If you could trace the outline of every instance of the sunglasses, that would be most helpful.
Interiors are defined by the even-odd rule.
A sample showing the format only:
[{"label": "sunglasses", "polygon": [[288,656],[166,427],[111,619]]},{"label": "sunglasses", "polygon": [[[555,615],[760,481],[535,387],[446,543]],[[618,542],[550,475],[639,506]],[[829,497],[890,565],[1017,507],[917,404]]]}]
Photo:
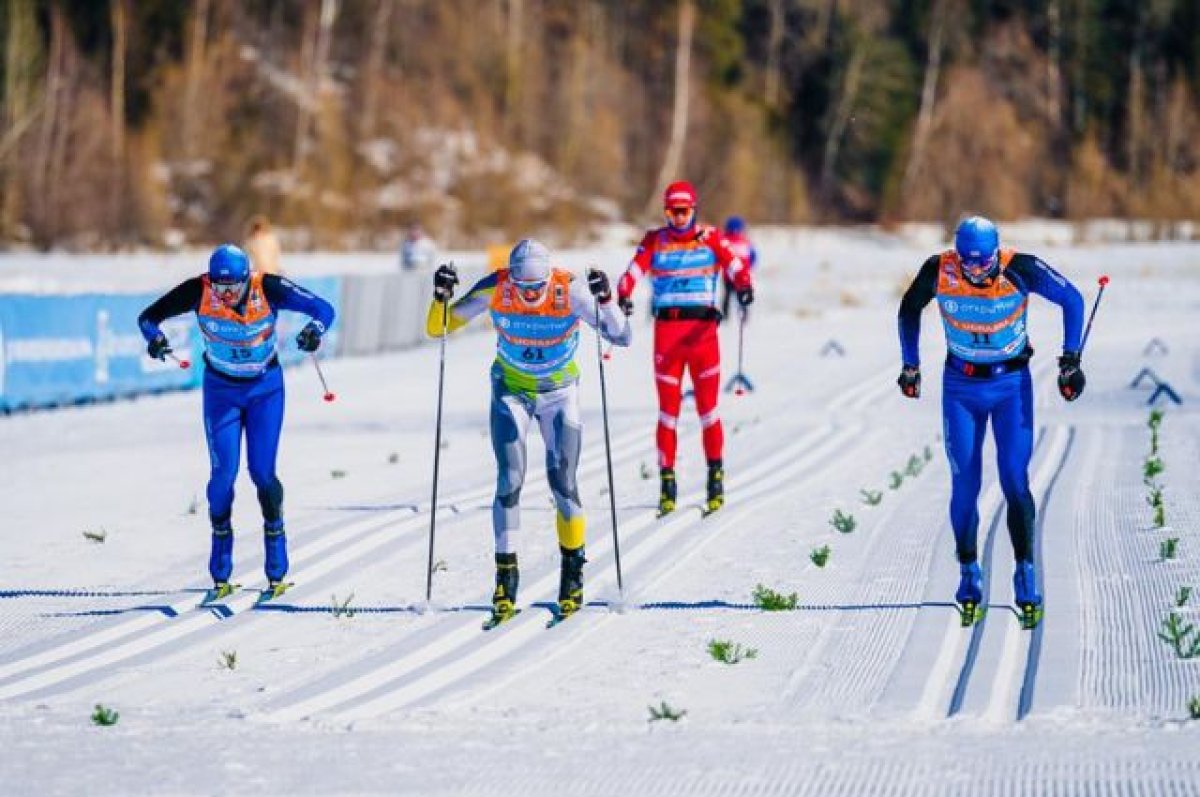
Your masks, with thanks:
[{"label": "sunglasses", "polygon": [[964,273],[971,277],[980,277],[986,275],[994,266],[996,262],[996,255],[995,254],[985,257],[981,256],[973,257],[961,257],[961,263]]},{"label": "sunglasses", "polygon": [[693,212],[693,208],[689,207],[671,207],[667,209],[667,213],[672,216],[685,216],[690,214]]},{"label": "sunglasses", "polygon": [[211,282],[213,291],[219,298],[227,300],[240,297],[240,296],[246,285],[246,281],[238,281],[234,282]]}]

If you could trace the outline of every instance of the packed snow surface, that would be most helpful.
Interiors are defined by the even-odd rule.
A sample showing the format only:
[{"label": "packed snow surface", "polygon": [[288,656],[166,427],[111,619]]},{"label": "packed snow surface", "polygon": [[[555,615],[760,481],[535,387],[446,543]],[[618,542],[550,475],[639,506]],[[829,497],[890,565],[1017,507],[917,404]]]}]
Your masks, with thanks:
[{"label": "packed snow surface", "polygon": [[[989,613],[977,629],[961,629],[952,601],[958,575],[946,513],[950,476],[941,447],[941,324],[932,308],[923,317],[924,396],[915,403],[899,395],[895,313],[900,293],[927,254],[944,243],[855,231],[763,234],[758,296],[745,331],[744,367],[757,389],[746,396],[722,395],[729,503],[706,520],[697,510],[705,476],[694,409],[686,403],[680,430],[680,510],[658,520],[650,325],[639,293],[634,345],[604,361],[624,594],[617,590],[595,338],[583,333],[585,443],[579,483],[589,519],[586,607],[573,619],[547,630],[559,569],[554,517],[534,431],[519,540],[522,614],[498,629],[482,633],[493,578],[490,506],[495,472],[486,427],[491,332],[449,339],[431,604],[425,602],[439,346],[324,365],[336,402],[325,403],[314,371],[292,369],[280,459],[295,587],[268,606],[254,606],[262,580],[261,523],[249,478],[238,481],[235,579],[245,588],[217,608],[198,607],[207,581],[206,460],[198,391],[0,419],[0,791],[9,794],[334,794],[529,795],[1200,794],[1200,722],[1188,720],[1188,701],[1200,697],[1200,658],[1181,659],[1156,635],[1172,610],[1188,623],[1200,622],[1200,348],[1200,245],[1029,243],[1078,284],[1091,306],[1100,274],[1112,275],[1084,360],[1088,390],[1078,403],[1063,403],[1053,385],[1062,332],[1058,310],[1035,297],[1030,320],[1037,400],[1033,479],[1048,613],[1037,631],[1021,631],[1011,604],[1012,556],[989,442],[979,513]],[[1176,389],[1184,404],[1167,404],[1159,442],[1167,528],[1155,528],[1142,473],[1150,448],[1149,383],[1129,386],[1143,366]],[[561,255],[575,271],[595,262],[616,274],[631,253],[621,242]],[[351,271],[377,256],[308,256],[297,275]],[[47,289],[46,275],[6,258],[4,286]],[[137,289],[165,289],[203,260],[132,278]],[[752,597],[759,584],[798,599],[793,611],[763,612]],[[707,650],[714,639],[756,652],[735,664],[718,663]],[[722,329],[726,379],[737,368],[737,319]],[[55,256],[53,290],[73,283],[70,258]],[[106,265],[89,261],[82,283],[103,286]],[[97,704],[120,712],[115,726],[92,723]],[[856,519],[850,534],[830,525],[837,509]],[[822,545],[831,550],[824,568],[809,558]],[[1178,539],[1175,559],[1160,556],[1166,539]],[[682,717],[651,721],[651,708]],[[1199,594],[1177,607],[1182,586]]]}]

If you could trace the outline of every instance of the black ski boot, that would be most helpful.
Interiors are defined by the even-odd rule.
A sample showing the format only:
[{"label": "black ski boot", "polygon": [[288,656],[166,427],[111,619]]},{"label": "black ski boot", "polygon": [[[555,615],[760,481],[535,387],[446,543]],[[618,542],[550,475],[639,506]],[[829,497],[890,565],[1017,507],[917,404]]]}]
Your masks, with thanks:
[{"label": "black ski boot", "polygon": [[558,619],[567,619],[583,606],[583,567],[586,560],[583,546],[575,549],[567,549],[560,546],[561,558],[560,583],[558,602]]},{"label": "black ski boot", "polygon": [[492,616],[484,623],[483,630],[488,630],[512,618],[517,612],[515,605],[519,582],[519,573],[516,553],[496,553],[495,557],[496,569],[495,587],[492,598]]},{"label": "black ski boot", "polygon": [[721,460],[712,460],[708,462],[707,491],[707,498],[704,510],[705,516],[722,508],[724,504],[724,477],[723,464]]},{"label": "black ski boot", "polygon": [[660,473],[661,486],[657,517],[662,517],[675,510],[677,498],[677,486],[675,473],[672,468],[661,468]]}]

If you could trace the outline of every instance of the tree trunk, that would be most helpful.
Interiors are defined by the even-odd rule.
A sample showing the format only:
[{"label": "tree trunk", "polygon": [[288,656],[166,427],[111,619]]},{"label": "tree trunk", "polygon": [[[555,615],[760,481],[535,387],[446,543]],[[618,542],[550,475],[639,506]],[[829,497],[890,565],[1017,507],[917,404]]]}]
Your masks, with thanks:
[{"label": "tree trunk", "polygon": [[679,179],[688,127],[690,84],[690,63],[695,20],[695,8],[692,0],[682,0],[680,4],[678,43],[675,60],[674,81],[674,96],[671,131],[668,146],[663,163],[646,208],[646,215],[653,215],[659,203],[659,191],[673,179]]},{"label": "tree trunk", "polygon": [[903,178],[903,195],[907,197],[914,188],[918,171],[923,163],[935,109],[937,88],[942,54],[942,43],[945,29],[947,0],[936,0],[930,22],[928,57],[923,83],[920,105],[913,140]]},{"label": "tree trunk", "polygon": [[392,10],[394,6],[393,0],[378,0],[372,20],[372,26],[369,35],[369,48],[365,67],[363,105],[359,128],[360,139],[366,140],[374,136],[377,122],[379,89],[383,82],[383,68],[388,41]]},{"label": "tree trunk", "polygon": [[841,92],[824,149],[820,182],[820,192],[824,203],[832,194],[835,178],[834,172],[843,136],[853,110],[865,65],[868,45],[864,42],[859,42],[853,49],[843,82]]},{"label": "tree trunk", "polygon": [[522,85],[521,53],[524,18],[524,0],[508,0],[508,16],[506,28],[505,51],[504,127],[510,138],[519,141],[520,129],[520,117],[519,108],[521,103]]},{"label": "tree trunk", "polygon": [[767,108],[772,111],[777,111],[781,108],[782,94],[782,46],[784,41],[786,24],[784,0],[769,0],[770,24],[769,30],[764,99]]},{"label": "tree trunk", "polygon": [[325,71],[331,39],[331,32],[337,11],[337,0],[322,0],[314,27],[311,15],[306,13],[305,20],[301,67],[305,91],[298,107],[298,118],[293,153],[293,173],[299,173],[304,161],[307,150],[307,141],[314,114],[320,110],[322,87],[325,81]]},{"label": "tree trunk", "polygon": [[3,194],[0,200],[0,236],[10,237],[22,217],[21,162],[19,145],[25,133],[37,119],[38,109],[34,104],[35,93],[41,77],[36,72],[40,55],[40,36],[34,16],[34,0],[8,0],[4,76],[3,113],[0,117],[4,132],[0,140],[0,166],[3,176]]},{"label": "tree trunk", "polygon": [[201,113],[199,107],[199,93],[205,59],[210,0],[196,0],[189,28],[186,49],[185,83],[181,133],[183,158],[191,160],[196,154],[196,130],[199,126]]},{"label": "tree trunk", "polygon": [[49,221],[54,213],[52,198],[54,186],[49,182],[55,130],[60,123],[59,117],[63,54],[67,32],[67,24],[60,6],[52,4],[50,8],[50,39],[45,82],[45,106],[38,132],[34,158],[32,188],[34,207],[34,236],[40,246],[48,246],[54,236]]}]

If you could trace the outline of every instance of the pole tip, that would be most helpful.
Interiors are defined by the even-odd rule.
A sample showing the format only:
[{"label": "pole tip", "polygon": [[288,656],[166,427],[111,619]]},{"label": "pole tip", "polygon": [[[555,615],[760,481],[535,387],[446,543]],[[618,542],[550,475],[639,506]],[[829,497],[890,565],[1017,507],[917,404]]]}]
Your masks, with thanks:
[{"label": "pole tip", "polygon": [[184,359],[179,361],[179,367],[182,369],[189,369],[191,364],[189,360]]},{"label": "pole tip", "polygon": [[740,396],[745,395],[745,391],[746,392],[744,388],[739,386],[735,390],[735,395]]},{"label": "pole tip", "polygon": [[331,392],[324,393],[324,400],[327,402],[333,402],[336,398],[335,394]]},{"label": "pole tip", "polygon": [[1109,277],[1106,275],[1102,275],[1099,279],[1099,285],[1102,287],[1106,286],[1109,282]]}]

